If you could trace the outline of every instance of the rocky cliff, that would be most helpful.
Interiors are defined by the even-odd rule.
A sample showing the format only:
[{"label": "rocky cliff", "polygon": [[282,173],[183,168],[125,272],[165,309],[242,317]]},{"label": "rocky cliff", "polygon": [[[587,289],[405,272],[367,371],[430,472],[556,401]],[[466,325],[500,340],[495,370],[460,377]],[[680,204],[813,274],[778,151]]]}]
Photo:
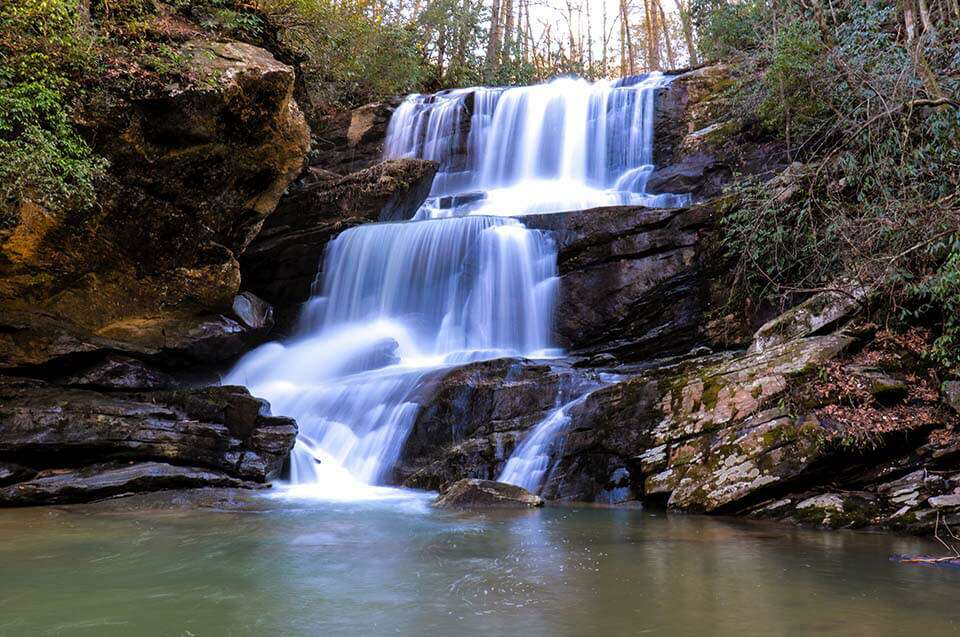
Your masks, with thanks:
[{"label": "rocky cliff", "polygon": [[136,491],[199,485],[250,486],[279,474],[297,431],[293,420],[269,416],[269,406],[240,388],[188,388],[216,381],[215,366],[230,360],[271,329],[271,306],[242,289],[239,258],[302,168],[309,145],[309,131],[293,97],[294,71],[264,50],[246,44],[195,39],[181,43],[178,53],[192,81],[139,91],[101,91],[83,108],[80,125],[94,149],[110,161],[94,207],[55,213],[24,202],[15,212],[14,223],[0,231],[0,375],[0,504],[31,504],[87,500]]}]

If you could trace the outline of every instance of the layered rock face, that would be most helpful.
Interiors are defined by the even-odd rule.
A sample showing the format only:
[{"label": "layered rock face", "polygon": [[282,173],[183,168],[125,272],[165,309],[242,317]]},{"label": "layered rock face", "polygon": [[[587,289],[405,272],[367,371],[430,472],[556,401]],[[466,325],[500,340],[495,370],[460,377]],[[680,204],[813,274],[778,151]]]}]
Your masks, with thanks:
[{"label": "layered rock face", "polygon": [[577,354],[609,353],[623,360],[635,360],[659,355],[684,353],[707,340],[704,317],[710,305],[711,250],[706,239],[712,227],[714,211],[709,204],[688,209],[660,210],[635,207],[614,207],[560,214],[529,216],[523,219],[527,226],[551,231],[557,243],[560,290],[555,328],[558,344]]},{"label": "layered rock face", "polygon": [[309,130],[293,98],[294,72],[265,51],[249,45],[198,40],[183,44],[179,52],[194,82],[134,94],[104,93],[84,111],[81,124],[95,149],[110,160],[109,170],[98,188],[98,205],[59,216],[25,203],[17,212],[14,225],[0,232],[0,504],[15,505],[83,501],[139,491],[192,486],[249,486],[263,483],[278,474],[297,434],[294,421],[269,416],[269,406],[238,387],[189,388],[218,381],[211,369],[233,358],[272,329],[273,308],[249,291],[241,292],[239,257],[302,168],[309,145]]},{"label": "layered rock face", "polygon": [[[933,382],[914,367],[913,355],[891,336],[842,329],[843,322],[857,315],[845,296],[827,292],[761,328],[750,349],[649,361],[637,367],[620,366],[619,375],[570,408],[568,425],[561,432],[539,493],[545,499],[618,503],[637,501],[686,511],[748,515],[837,527],[879,527],[929,532],[939,520],[960,523],[960,443],[958,415],[949,406],[949,383],[942,398]],[[499,450],[513,448],[531,433],[529,419],[517,418],[507,428],[480,425],[463,428],[453,440],[435,431],[434,453],[407,483],[439,489],[463,478],[495,478],[505,465]],[[491,421],[490,412],[443,398],[439,405]],[[449,393],[468,396],[463,377],[451,376]],[[490,369],[475,369],[487,377],[472,380],[472,387],[500,381]],[[774,327],[783,337],[772,343]],[[830,316],[830,324],[810,318]]]},{"label": "layered rock face", "polygon": [[754,132],[755,124],[745,114],[731,112],[725,97],[727,91],[736,90],[735,81],[728,66],[720,64],[695,69],[676,76],[670,84],[661,89],[657,97],[657,118],[655,123],[654,152],[657,168],[646,183],[649,192],[691,193],[697,202],[719,194],[735,173],[743,175],[756,175],[766,178],[774,176],[786,167],[787,161],[782,142],[767,140]]},{"label": "layered rock face", "polygon": [[559,403],[571,399],[586,380],[583,375],[567,366],[540,364],[520,359],[498,359],[470,364],[440,374],[424,387],[422,408],[405,443],[394,472],[394,481],[405,486],[435,490],[463,478],[496,479],[521,436]]},{"label": "layered rock face", "polygon": [[137,392],[107,392],[60,386],[33,379],[0,377],[0,468],[0,506],[76,502],[141,491],[190,486],[250,486],[278,476],[296,436],[297,426],[291,419],[269,416],[269,405],[253,397],[241,386]]}]

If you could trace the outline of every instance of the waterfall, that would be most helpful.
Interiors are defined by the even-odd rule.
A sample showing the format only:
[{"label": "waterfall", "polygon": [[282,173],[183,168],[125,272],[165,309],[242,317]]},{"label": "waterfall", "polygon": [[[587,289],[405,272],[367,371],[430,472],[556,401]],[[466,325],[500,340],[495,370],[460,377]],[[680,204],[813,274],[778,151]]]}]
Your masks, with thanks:
[{"label": "waterfall", "polygon": [[380,483],[387,477],[416,418],[419,394],[428,376],[453,364],[502,356],[548,357],[558,353],[551,349],[551,318],[557,281],[555,245],[546,233],[528,229],[511,218],[472,216],[452,219],[373,224],[346,230],[328,245],[322,276],[294,334],[287,342],[266,344],[245,355],[223,381],[228,384],[244,384],[256,395],[268,398],[275,413],[295,417],[301,430],[291,461],[291,481],[296,484],[321,484],[335,490],[357,491],[358,485]]},{"label": "waterfall", "polygon": [[655,73],[628,81],[589,83],[582,79],[561,78],[545,84],[522,87],[457,89],[433,95],[411,95],[399,106],[390,123],[384,154],[390,158],[417,157],[435,160],[441,165],[428,200],[417,214],[419,218],[472,214],[505,215],[580,209],[609,205],[642,205],[652,207],[675,207],[689,203],[689,195],[647,194],[647,179],[654,169],[653,154],[656,91],[669,84],[671,78]]},{"label": "waterfall", "polygon": [[[557,211],[613,204],[661,206],[682,204],[683,198],[645,193],[646,178],[652,172],[655,91],[670,80],[655,73],[632,81],[591,83],[567,78],[534,87],[458,89],[428,96],[411,95],[394,112],[385,143],[385,156],[430,158],[441,164],[428,199],[411,221],[369,224],[346,230],[328,244],[322,269],[294,334],[286,341],[265,344],[244,356],[224,379],[225,383],[247,385],[253,394],[269,399],[274,413],[295,417],[301,430],[291,460],[290,482],[320,490],[325,497],[365,498],[371,487],[387,480],[415,420],[431,379],[453,365],[505,356],[548,358],[562,354],[552,346],[551,325],[558,283],[556,246],[548,233],[527,228],[515,216],[536,211]],[[503,478],[537,490],[547,468],[553,442],[568,420],[569,402],[549,415],[509,460]]]}]

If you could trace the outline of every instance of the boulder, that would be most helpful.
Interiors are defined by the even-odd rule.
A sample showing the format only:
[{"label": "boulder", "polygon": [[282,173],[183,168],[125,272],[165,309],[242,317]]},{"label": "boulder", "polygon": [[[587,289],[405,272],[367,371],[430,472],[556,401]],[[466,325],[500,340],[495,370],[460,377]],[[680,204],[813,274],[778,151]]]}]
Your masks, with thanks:
[{"label": "boulder", "polygon": [[521,434],[538,422],[561,401],[577,388],[580,376],[565,366],[553,366],[517,359],[499,359],[468,364],[438,374],[424,384],[422,406],[401,451],[394,473],[394,481],[405,486],[436,490],[465,477],[492,479],[499,474]]},{"label": "boulder", "polygon": [[244,284],[246,288],[278,308],[280,323],[287,324],[299,305],[310,297],[313,283],[319,275],[326,243],[342,231],[361,224],[388,218],[407,218],[416,210],[427,196],[436,170],[436,164],[425,160],[405,159],[384,162],[344,177],[330,178],[312,177],[294,189],[285,197],[241,258]]},{"label": "boulder", "polygon": [[348,111],[343,111],[317,119],[311,124],[315,134],[314,151],[311,156],[311,165],[340,175],[344,175],[368,168],[382,160],[386,135],[390,120],[399,100],[370,103]]},{"label": "boulder", "polygon": [[750,351],[758,352],[794,339],[828,332],[863,309],[868,301],[870,291],[867,286],[854,282],[837,283],[834,289],[818,293],[800,304],[773,319],[759,328],[754,336]]},{"label": "boulder", "polygon": [[110,390],[144,390],[169,389],[177,385],[177,381],[170,375],[154,368],[137,359],[118,355],[110,355],[65,377],[59,379],[60,384]]},{"label": "boulder", "polygon": [[523,221],[529,227],[551,231],[557,243],[560,281],[555,328],[558,344],[579,355],[611,354],[622,360],[634,360],[668,354],[682,354],[706,340],[704,330],[710,298],[710,252],[702,240],[712,226],[713,212],[711,206],[698,206],[690,209],[669,210],[634,207],[610,207],[576,212],[526,216]]},{"label": "boulder", "polygon": [[294,72],[263,50],[246,44],[190,41],[179,51],[193,80],[189,85],[156,88],[137,94],[102,91],[83,107],[79,124],[96,151],[109,159],[110,167],[98,187],[98,206],[56,213],[23,203],[0,233],[0,367],[15,368],[53,365],[95,352],[190,354],[197,340],[200,358],[232,357],[243,344],[226,346],[221,341],[237,341],[247,329],[229,317],[240,283],[239,256],[303,165],[309,143],[309,131],[292,97]]},{"label": "boulder", "polygon": [[489,480],[465,479],[453,484],[448,488],[434,501],[433,507],[443,509],[498,508],[531,508],[542,507],[544,503],[541,498],[517,486]]},{"label": "boulder", "polygon": [[37,380],[0,376],[0,462],[14,461],[45,478],[50,472],[73,471],[77,477],[86,479],[87,473],[76,472],[76,468],[99,464],[159,462],[213,471],[212,475],[262,483],[279,473],[294,443],[297,427],[292,419],[270,416],[267,402],[252,397],[243,387],[214,387],[145,392],[123,391],[103,393],[86,389],[63,387]]}]

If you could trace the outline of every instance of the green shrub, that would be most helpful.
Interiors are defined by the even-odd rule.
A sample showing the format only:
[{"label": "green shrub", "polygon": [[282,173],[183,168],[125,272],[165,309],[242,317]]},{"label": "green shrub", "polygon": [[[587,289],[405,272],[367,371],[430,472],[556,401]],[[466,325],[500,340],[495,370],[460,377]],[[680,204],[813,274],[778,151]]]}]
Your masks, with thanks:
[{"label": "green shrub", "polygon": [[830,286],[839,278],[855,278],[880,291],[879,320],[893,324],[903,319],[920,320],[934,328],[936,341],[930,355],[943,366],[960,365],[960,243],[960,104],[940,96],[960,96],[960,77],[955,73],[960,56],[960,31],[956,22],[942,24],[936,37],[907,44],[902,38],[897,8],[881,2],[856,3],[836,0],[833,15],[815,15],[799,2],[781,3],[779,15],[770,14],[769,22],[784,25],[767,33],[750,50],[738,49],[735,73],[745,80],[730,96],[736,112],[756,112],[766,129],[785,144],[789,158],[803,163],[769,183],[746,178],[730,187],[737,203],[721,219],[723,242],[734,265],[730,312],[749,302],[787,303],[799,294]]},{"label": "green shrub", "polygon": [[8,2],[0,5],[0,30],[4,35],[0,43],[0,185],[0,202],[7,216],[18,203],[28,200],[52,209],[75,205],[90,205],[94,199],[94,182],[104,169],[105,161],[95,155],[73,127],[69,115],[69,100],[76,97],[79,91],[77,80],[97,67],[93,52],[95,42],[77,2],[62,0],[23,0],[15,5]]},{"label": "green shrub", "polygon": [[727,57],[756,48],[760,43],[768,14],[763,0],[746,0],[742,2],[729,2],[725,0],[692,0],[690,7],[691,18],[698,34],[698,47],[703,58],[709,60]]}]

